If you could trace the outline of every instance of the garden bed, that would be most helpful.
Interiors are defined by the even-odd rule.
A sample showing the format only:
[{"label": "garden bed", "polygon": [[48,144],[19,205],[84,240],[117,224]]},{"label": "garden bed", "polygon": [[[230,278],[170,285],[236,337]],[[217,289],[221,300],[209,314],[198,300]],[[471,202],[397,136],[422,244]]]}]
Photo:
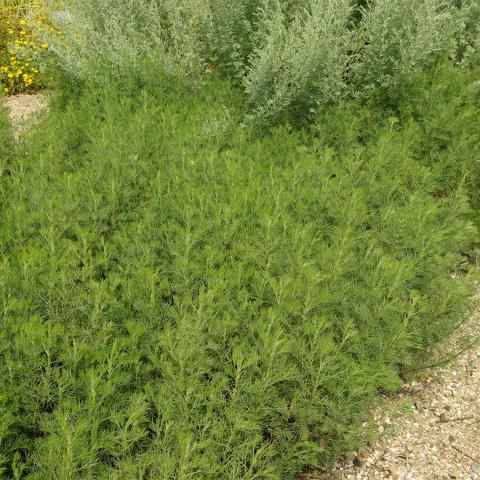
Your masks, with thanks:
[{"label": "garden bed", "polygon": [[0,354],[1,474],[8,478],[45,479],[293,479],[305,472],[326,468],[371,440],[376,429],[370,411],[379,399],[398,392],[411,373],[442,359],[444,343],[468,318],[478,234],[480,159],[479,70],[475,63],[475,5],[444,5],[435,0],[397,2],[382,0],[364,9],[347,1],[306,0],[306,10],[293,4],[267,12],[255,10],[249,2],[203,3],[203,10],[168,2],[151,12],[150,5],[91,0],[74,5],[76,23],[63,23],[63,38],[49,37],[48,56],[54,67],[55,91],[40,122],[14,139],[4,106],[0,107]]}]

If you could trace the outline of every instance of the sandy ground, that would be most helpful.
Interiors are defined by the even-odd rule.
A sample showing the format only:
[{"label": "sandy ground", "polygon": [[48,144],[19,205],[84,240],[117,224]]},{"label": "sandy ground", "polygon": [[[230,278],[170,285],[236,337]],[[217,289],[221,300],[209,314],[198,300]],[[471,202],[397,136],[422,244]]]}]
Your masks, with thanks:
[{"label": "sandy ground", "polygon": [[[474,348],[467,350],[446,366],[436,368],[423,378],[405,385],[397,396],[383,398],[372,414],[378,429],[377,439],[362,452],[355,452],[330,470],[311,474],[303,478],[310,480],[356,480],[360,479],[387,480],[480,480],[480,349],[478,345]],[[16,135],[20,135],[29,117],[47,106],[47,98],[42,95],[17,95],[4,100],[10,110],[10,116]],[[463,350],[464,344],[460,341],[467,336],[471,338],[480,338],[480,308],[473,313],[471,318],[445,348],[453,354]]]},{"label": "sandy ground", "polygon": [[47,107],[48,103],[47,97],[42,94],[31,95],[27,94],[20,94],[4,98],[4,101],[9,110],[9,114],[16,140],[27,125],[27,120],[39,111]]}]

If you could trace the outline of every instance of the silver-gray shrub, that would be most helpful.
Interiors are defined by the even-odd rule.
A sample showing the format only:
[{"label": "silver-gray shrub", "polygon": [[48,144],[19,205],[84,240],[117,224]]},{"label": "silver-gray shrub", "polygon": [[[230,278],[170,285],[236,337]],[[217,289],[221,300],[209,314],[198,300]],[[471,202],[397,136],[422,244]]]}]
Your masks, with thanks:
[{"label": "silver-gray shrub", "polygon": [[69,14],[60,18],[59,25],[64,34],[63,39],[48,38],[52,50],[63,69],[76,78],[85,78],[97,72],[107,71],[120,77],[130,75],[144,66],[146,61],[165,72],[199,80],[201,71],[213,67],[226,74],[242,77],[247,60],[254,47],[255,35],[261,20],[259,13],[262,7],[267,7],[271,0],[162,0],[65,0],[64,7]]},{"label": "silver-gray shrub", "polygon": [[63,6],[68,14],[60,17],[59,24],[63,36],[58,38],[53,35],[48,38],[51,50],[63,70],[74,78],[81,80],[93,77],[100,81],[106,74],[120,78],[127,78],[138,75],[147,62],[168,73],[185,75],[191,77],[200,71],[200,61],[197,55],[199,48],[197,44],[196,27],[198,22],[195,17],[202,14],[203,0],[65,0]]},{"label": "silver-gray shrub", "polygon": [[258,46],[255,48],[245,80],[245,87],[252,115],[273,121],[285,115],[306,116],[313,114],[330,102],[337,100],[345,93],[345,83],[343,77],[348,60],[348,52],[351,45],[352,35],[348,28],[352,3],[348,0],[306,0],[303,8],[298,8],[289,22],[287,9],[279,2],[267,11],[263,11],[263,25]]},{"label": "silver-gray shrub", "polygon": [[138,77],[147,64],[155,71],[185,78],[198,84],[202,82],[202,73],[213,69],[243,81],[250,115],[271,122],[284,118],[313,116],[327,105],[338,100],[347,94],[367,95],[374,91],[391,91],[423,69],[429,68],[440,55],[456,56],[458,62],[466,66],[480,63],[480,0],[300,0],[63,0],[63,7],[68,14],[56,17],[64,36],[47,38],[51,50],[63,70],[72,77],[81,80],[93,78],[100,82],[109,76],[130,79]]},{"label": "silver-gray shrub", "polygon": [[362,20],[357,31],[357,47],[360,59],[355,68],[355,85],[358,92],[365,93],[378,88],[384,91],[391,90],[416,73],[432,65],[442,54],[451,55],[455,50],[455,12],[451,2],[440,0],[375,0],[364,10]]}]

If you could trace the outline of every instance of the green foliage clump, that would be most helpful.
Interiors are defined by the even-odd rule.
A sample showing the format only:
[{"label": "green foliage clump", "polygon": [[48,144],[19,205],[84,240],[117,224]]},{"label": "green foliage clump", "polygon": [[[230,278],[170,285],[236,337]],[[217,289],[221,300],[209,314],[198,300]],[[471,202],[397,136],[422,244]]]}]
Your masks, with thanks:
[{"label": "green foliage clump", "polygon": [[442,64],[430,73],[419,74],[410,85],[402,90],[397,99],[397,106],[400,116],[405,119],[413,117],[421,130],[420,141],[415,152],[419,162],[432,168],[439,181],[437,195],[443,195],[460,182],[464,182],[469,194],[471,205],[475,211],[476,220],[480,220],[480,130],[478,126],[480,122],[480,68],[465,70]]},{"label": "green foliage clump", "polygon": [[7,162],[11,154],[12,139],[11,134],[10,123],[8,117],[8,112],[6,108],[1,104],[2,100],[2,97],[0,93],[0,177],[3,176],[7,167]]},{"label": "green foliage clump", "polygon": [[[47,118],[17,147],[8,175],[1,176],[0,235],[0,418],[0,465],[6,478],[45,479],[289,479],[310,466],[324,466],[361,441],[364,416],[379,390],[393,391],[401,382],[402,369],[410,367],[460,323],[470,291],[465,282],[450,277],[465,261],[459,252],[477,238],[461,178],[453,174],[443,195],[436,194],[442,173],[431,161],[419,162],[419,153],[430,141],[428,127],[440,105],[420,102],[421,114],[407,115],[408,91],[401,116],[387,119],[354,100],[326,109],[312,130],[295,132],[281,126],[260,139],[250,128],[237,128],[243,116],[241,93],[218,79],[196,94],[157,75],[154,88],[135,89],[115,83],[54,100]],[[443,162],[457,163],[464,150],[450,138],[445,140]],[[463,105],[458,101],[455,118],[462,115]],[[443,122],[451,121],[445,108]]]},{"label": "green foliage clump", "polygon": [[207,13],[204,17],[203,23],[200,27],[202,31],[203,45],[202,57],[208,68],[215,67],[224,74],[239,79],[243,78],[245,67],[249,61],[249,57],[254,48],[258,30],[261,24],[261,8],[268,6],[269,0],[241,0],[234,2],[227,0],[209,0],[208,4]]}]

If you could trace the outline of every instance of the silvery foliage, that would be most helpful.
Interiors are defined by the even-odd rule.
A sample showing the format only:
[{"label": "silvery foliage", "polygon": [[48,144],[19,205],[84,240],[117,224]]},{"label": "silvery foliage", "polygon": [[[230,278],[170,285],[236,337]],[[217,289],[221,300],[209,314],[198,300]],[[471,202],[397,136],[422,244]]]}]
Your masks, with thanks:
[{"label": "silvery foliage", "polygon": [[429,67],[442,55],[454,56],[461,65],[470,66],[480,63],[480,0],[181,0],[65,0],[62,14],[55,17],[63,36],[51,35],[47,40],[62,69],[74,78],[101,81],[109,76],[130,79],[139,77],[146,64],[156,70],[200,84],[203,72],[215,70],[243,82],[250,114],[273,122],[283,118],[313,116],[327,105],[336,102],[347,94],[366,95],[373,91],[390,92],[419,72]]},{"label": "silvery foliage", "polygon": [[201,14],[204,0],[90,0],[86,1],[66,0],[64,14],[58,23],[63,35],[59,39],[54,36],[49,37],[50,49],[63,69],[74,78],[81,80],[92,77],[101,80],[105,73],[118,78],[136,76],[145,65],[145,60],[172,74],[192,75],[199,72],[200,66],[197,56],[198,47],[195,32],[195,15]]},{"label": "silvery foliage", "polygon": [[357,91],[364,93],[374,89],[391,90],[418,72],[434,63],[441,54],[452,54],[455,50],[454,32],[455,28],[455,13],[451,3],[443,0],[375,0],[364,10],[357,36],[357,47],[360,61],[355,65],[355,80]]},{"label": "silvery foliage", "polygon": [[351,45],[352,35],[348,28],[351,11],[351,4],[349,0],[308,0],[288,22],[286,10],[280,2],[268,11],[263,12],[263,29],[258,46],[254,51],[245,81],[245,87],[253,114],[271,120],[276,119],[284,114],[307,116],[314,113],[327,103],[335,100],[342,96],[346,88],[343,76],[348,60],[348,52]]}]

